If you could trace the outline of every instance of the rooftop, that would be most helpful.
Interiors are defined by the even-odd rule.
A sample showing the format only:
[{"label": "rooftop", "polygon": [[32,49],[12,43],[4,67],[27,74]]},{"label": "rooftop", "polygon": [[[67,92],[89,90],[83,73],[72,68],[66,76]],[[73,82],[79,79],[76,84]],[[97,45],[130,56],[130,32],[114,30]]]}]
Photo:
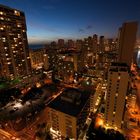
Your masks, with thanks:
[{"label": "rooftop", "polygon": [[86,91],[82,91],[78,89],[70,88],[68,88],[64,90],[63,93],[59,96],[53,101],[48,105],[49,107],[61,112],[62,112],[69,115],[74,116],[76,117],[81,111],[87,102],[88,98],[89,100],[90,93]]},{"label": "rooftop", "polygon": [[123,72],[129,72],[129,68],[127,64],[125,63],[116,62],[112,62],[110,67],[109,71],[116,72],[120,72],[118,71]]},{"label": "rooftop", "polygon": [[24,15],[24,12],[20,10],[13,8],[11,8],[11,7],[0,4],[0,9],[1,7],[3,11],[4,8],[4,10],[8,10],[12,11],[15,10],[20,12],[20,14]]},{"label": "rooftop", "polygon": [[[34,114],[36,111],[39,112],[44,109],[45,105],[45,102],[49,101],[50,97],[52,97],[52,96],[57,89],[55,89],[54,85],[53,85],[49,84],[51,85],[46,85],[40,88],[32,88],[28,93],[23,96],[20,91],[19,89],[15,89],[15,88],[7,90],[1,91],[0,92],[0,121],[6,120],[4,121],[11,120],[15,120],[20,117],[25,117],[30,113]],[[3,102],[3,106],[2,104]]]},{"label": "rooftop", "polygon": [[128,67],[129,66],[125,63],[116,62],[112,62],[111,65],[112,66],[124,67]]}]

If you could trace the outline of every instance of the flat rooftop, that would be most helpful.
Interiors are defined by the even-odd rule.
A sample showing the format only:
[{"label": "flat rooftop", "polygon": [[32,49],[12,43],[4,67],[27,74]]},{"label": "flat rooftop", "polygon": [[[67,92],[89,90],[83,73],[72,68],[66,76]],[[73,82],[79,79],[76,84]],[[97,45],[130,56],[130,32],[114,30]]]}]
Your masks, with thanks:
[{"label": "flat rooftop", "polygon": [[6,11],[6,9],[14,11],[12,10],[16,10],[23,14],[24,14],[24,12],[18,9],[9,7],[9,6],[4,5],[0,4],[0,8],[4,8],[1,10],[5,9]]},{"label": "flat rooftop", "polygon": [[129,66],[125,63],[117,62],[112,62],[111,65],[112,66],[124,67],[128,67]]},{"label": "flat rooftop", "polygon": [[78,115],[81,111],[87,102],[90,96],[90,92],[84,91],[82,91],[78,89],[70,88],[66,88],[61,95],[60,95],[49,104],[48,107],[49,107],[56,110],[72,116],[78,116]]}]

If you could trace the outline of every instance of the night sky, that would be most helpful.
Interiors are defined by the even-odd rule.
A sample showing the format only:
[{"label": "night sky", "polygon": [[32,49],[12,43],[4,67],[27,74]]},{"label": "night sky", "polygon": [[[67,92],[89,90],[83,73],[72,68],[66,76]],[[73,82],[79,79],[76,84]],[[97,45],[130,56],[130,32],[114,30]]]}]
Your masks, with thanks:
[{"label": "night sky", "polygon": [[[29,43],[43,43],[47,41],[51,41],[56,40],[60,38],[69,39],[77,39],[86,37],[94,34],[103,35],[108,38],[112,37],[116,37],[118,32],[118,28],[122,25],[123,22],[130,21],[138,21],[140,24],[140,0],[0,0],[0,4],[2,4],[14,8],[18,9],[25,12],[27,25],[27,31]],[[138,37],[140,39],[140,28],[139,26]]]}]

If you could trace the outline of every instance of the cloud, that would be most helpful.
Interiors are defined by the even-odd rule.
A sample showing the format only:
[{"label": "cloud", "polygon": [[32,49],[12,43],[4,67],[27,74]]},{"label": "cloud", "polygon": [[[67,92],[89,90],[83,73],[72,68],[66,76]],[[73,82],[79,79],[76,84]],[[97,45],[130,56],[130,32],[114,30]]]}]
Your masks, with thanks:
[{"label": "cloud", "polygon": [[88,30],[92,29],[94,27],[91,25],[87,25],[87,26],[83,28],[79,28],[78,30],[80,33],[85,32]]},{"label": "cloud", "polygon": [[81,28],[80,27],[79,32],[85,32],[85,30]]},{"label": "cloud", "polygon": [[93,26],[91,25],[89,25],[85,28],[88,30],[93,28]]}]

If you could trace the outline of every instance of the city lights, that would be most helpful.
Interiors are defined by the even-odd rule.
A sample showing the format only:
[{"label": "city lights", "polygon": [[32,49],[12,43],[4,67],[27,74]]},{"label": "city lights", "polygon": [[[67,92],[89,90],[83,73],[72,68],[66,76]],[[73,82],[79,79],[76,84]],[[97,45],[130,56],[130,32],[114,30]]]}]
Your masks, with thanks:
[{"label": "city lights", "polygon": [[[129,21],[127,19],[136,19],[132,17],[138,17],[137,9],[139,4],[133,2],[133,4],[128,3],[123,3],[119,0],[120,4],[110,2],[109,5],[103,3],[83,0],[79,2],[72,0],[68,2],[56,0],[44,1],[35,1],[31,0],[27,2],[16,2],[12,3],[3,0],[0,2],[7,5],[0,4],[0,140],[79,140],[91,140],[106,139],[123,140],[127,139],[131,140],[140,138],[140,63],[140,52],[139,31],[138,27],[140,20]],[[120,22],[127,20],[118,28],[118,32],[114,33]],[[131,13],[131,18],[129,14],[130,9],[134,9]],[[97,21],[92,23],[93,16]],[[9,5],[17,7],[17,9],[8,6]],[[118,6],[125,7],[123,10]],[[104,18],[104,22],[100,21]]]}]

